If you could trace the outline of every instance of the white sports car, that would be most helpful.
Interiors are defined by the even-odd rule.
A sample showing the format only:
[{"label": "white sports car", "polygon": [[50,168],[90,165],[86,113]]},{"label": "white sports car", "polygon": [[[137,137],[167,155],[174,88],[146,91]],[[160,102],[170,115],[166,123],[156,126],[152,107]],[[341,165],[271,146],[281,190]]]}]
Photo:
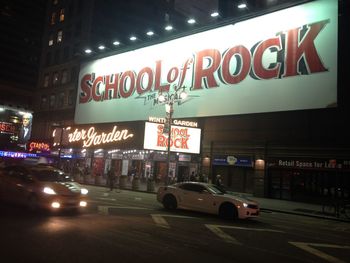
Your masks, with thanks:
[{"label": "white sports car", "polygon": [[259,206],[257,202],[244,197],[228,194],[222,189],[212,184],[197,182],[184,182],[180,183],[177,183],[173,185],[159,187],[157,194],[157,200],[162,203],[165,209],[174,209],[178,208],[220,215],[218,216],[228,219],[234,219],[238,218],[242,219],[256,217],[259,215]]}]

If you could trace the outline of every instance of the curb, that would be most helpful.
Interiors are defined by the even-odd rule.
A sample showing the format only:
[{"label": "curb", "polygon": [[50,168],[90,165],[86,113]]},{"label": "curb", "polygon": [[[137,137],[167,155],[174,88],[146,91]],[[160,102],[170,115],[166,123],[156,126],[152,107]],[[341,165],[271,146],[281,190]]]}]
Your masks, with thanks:
[{"label": "curb", "polygon": [[281,213],[294,215],[303,216],[315,218],[321,219],[330,220],[341,222],[350,223],[350,220],[329,216],[324,215],[320,215],[304,213],[297,212],[291,211],[282,210],[266,208],[260,208],[261,211],[270,212],[276,212]]}]

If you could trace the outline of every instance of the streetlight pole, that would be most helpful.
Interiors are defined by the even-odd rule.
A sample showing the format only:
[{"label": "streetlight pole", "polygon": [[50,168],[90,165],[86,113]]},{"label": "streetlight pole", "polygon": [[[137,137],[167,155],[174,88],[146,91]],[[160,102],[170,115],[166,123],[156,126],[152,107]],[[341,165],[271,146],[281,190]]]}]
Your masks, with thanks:
[{"label": "streetlight pole", "polygon": [[173,101],[170,100],[168,104],[167,115],[168,136],[167,147],[167,163],[165,181],[165,185],[168,185],[170,173],[170,157],[171,139],[171,126],[172,122],[173,106]]},{"label": "streetlight pole", "polygon": [[167,159],[166,170],[165,181],[165,185],[169,185],[168,184],[170,173],[170,159],[171,139],[172,131],[171,127],[172,123],[172,116],[174,111],[173,106],[174,102],[178,102],[187,98],[187,94],[185,91],[185,87],[183,87],[183,89],[179,95],[178,93],[179,89],[175,91],[175,94],[170,95],[168,92],[167,96],[165,96],[161,93],[159,94],[158,99],[160,102],[165,104],[166,108],[166,120],[163,131],[164,134],[168,133],[167,148]]}]

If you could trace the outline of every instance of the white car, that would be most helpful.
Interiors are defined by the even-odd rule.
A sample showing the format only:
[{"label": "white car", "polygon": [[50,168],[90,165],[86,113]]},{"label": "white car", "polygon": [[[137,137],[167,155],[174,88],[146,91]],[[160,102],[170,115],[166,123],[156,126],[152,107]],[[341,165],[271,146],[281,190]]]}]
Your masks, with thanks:
[{"label": "white car", "polygon": [[220,215],[218,216],[228,219],[235,219],[237,218],[242,219],[256,217],[259,215],[259,206],[257,202],[244,197],[228,194],[223,190],[212,184],[197,182],[184,182],[180,183],[177,183],[173,185],[159,187],[157,194],[157,200],[162,203],[165,209],[174,209],[178,208]]},{"label": "white car", "polygon": [[24,205],[32,210],[36,210],[41,208],[56,211],[66,209],[84,209],[87,205],[87,196],[88,190],[84,188],[79,184],[73,181],[71,177],[62,171],[50,166],[44,165],[30,166],[14,165],[0,169],[0,200],[11,203]]}]

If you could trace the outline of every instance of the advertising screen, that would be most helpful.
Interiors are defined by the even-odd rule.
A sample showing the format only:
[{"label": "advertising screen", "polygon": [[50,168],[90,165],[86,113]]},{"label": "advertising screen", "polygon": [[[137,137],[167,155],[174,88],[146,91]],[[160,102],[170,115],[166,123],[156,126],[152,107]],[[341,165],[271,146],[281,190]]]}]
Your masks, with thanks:
[{"label": "advertising screen", "polygon": [[31,137],[33,116],[32,113],[18,110],[8,107],[0,106],[0,143],[3,147],[15,149],[28,150],[27,145]]}]

